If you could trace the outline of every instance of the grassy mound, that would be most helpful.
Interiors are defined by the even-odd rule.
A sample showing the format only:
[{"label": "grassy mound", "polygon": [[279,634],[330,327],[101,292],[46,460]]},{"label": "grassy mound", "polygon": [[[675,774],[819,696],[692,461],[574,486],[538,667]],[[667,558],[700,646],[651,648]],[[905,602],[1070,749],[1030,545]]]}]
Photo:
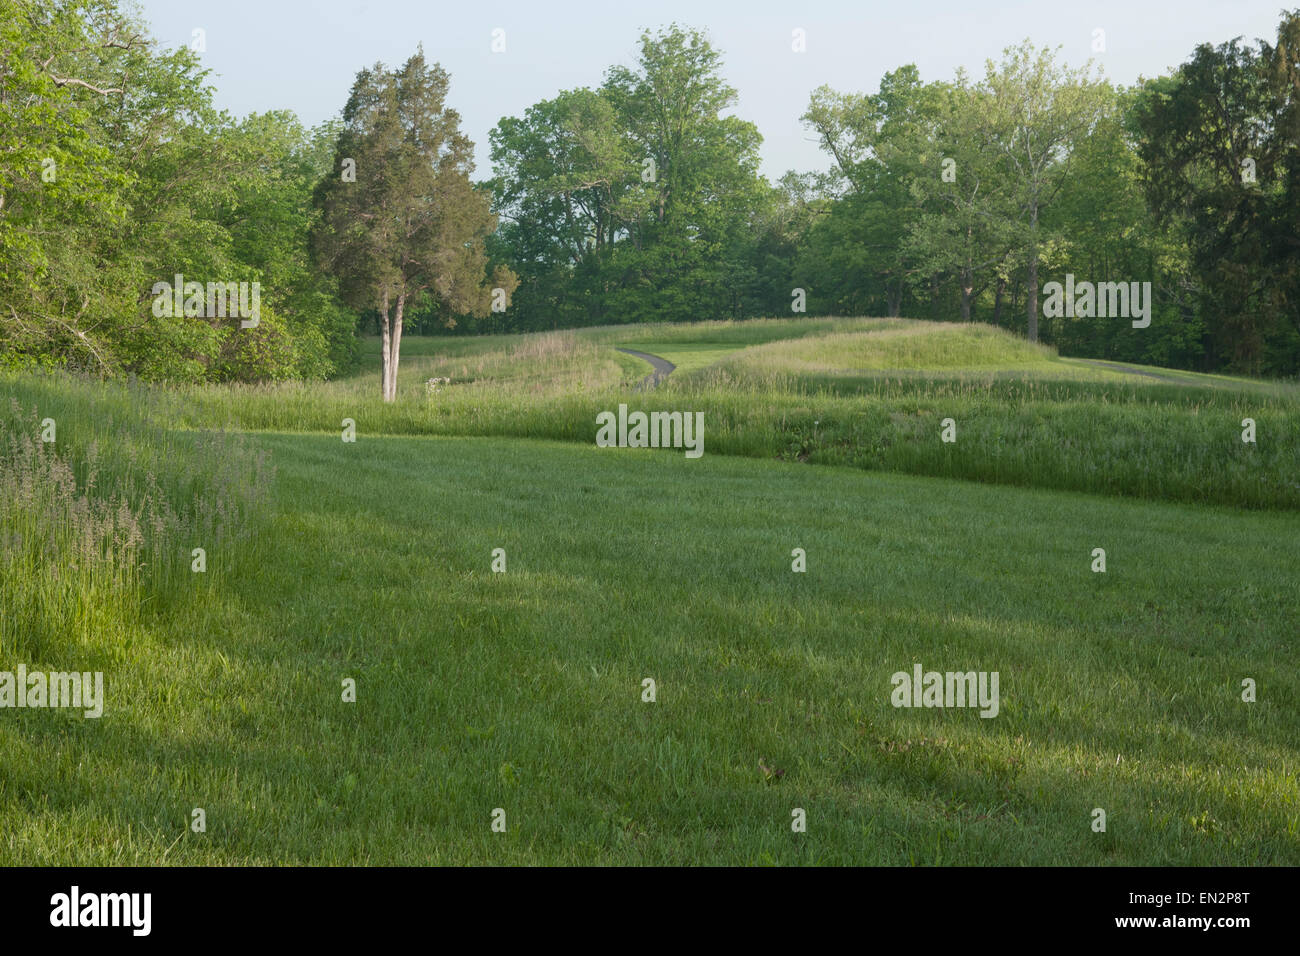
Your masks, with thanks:
[{"label": "grassy mound", "polygon": [[780,370],[808,374],[821,374],[847,371],[908,369],[923,372],[954,369],[989,369],[1048,370],[1057,363],[1055,351],[1047,346],[1031,344],[1007,331],[981,324],[941,324],[915,322],[900,326],[860,332],[840,332],[799,339],[778,341],[746,349],[741,360],[751,368]]}]

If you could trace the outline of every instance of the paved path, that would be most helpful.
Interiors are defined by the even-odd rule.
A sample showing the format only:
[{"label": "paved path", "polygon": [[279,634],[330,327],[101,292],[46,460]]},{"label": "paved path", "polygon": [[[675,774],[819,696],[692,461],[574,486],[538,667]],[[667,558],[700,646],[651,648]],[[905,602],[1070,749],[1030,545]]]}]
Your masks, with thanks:
[{"label": "paved path", "polygon": [[1185,381],[1148,371],[1117,363],[1107,362],[1077,358],[1070,360],[1100,368],[1124,372],[1137,375],[1149,377],[1162,381],[1180,385],[1187,385]]},{"label": "paved path", "polygon": [[674,364],[661,357],[642,352],[624,348],[617,348],[617,351],[645,360],[653,366],[654,371],[641,382],[637,389],[647,390],[654,388],[676,368]]}]

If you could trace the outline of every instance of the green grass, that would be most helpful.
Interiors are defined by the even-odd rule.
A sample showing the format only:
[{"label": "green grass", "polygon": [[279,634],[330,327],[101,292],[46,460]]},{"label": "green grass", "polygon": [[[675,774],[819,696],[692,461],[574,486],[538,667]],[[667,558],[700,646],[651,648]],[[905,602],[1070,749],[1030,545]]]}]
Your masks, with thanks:
[{"label": "green grass", "polygon": [[[357,377],[321,385],[168,389],[9,373],[0,377],[0,669],[105,671],[108,701],[99,721],[60,710],[0,710],[0,859],[13,864],[435,863],[1300,864],[1300,684],[1288,644],[1298,616],[1300,403],[1295,386],[1166,372],[1167,382],[1074,362],[987,328],[890,320],[772,320],[404,342],[401,401],[378,403],[377,349]],[[623,401],[636,407],[705,411],[705,454],[594,448],[594,413]],[[891,675],[917,664],[936,671],[999,671],[1001,714],[891,707]],[[632,392],[649,368],[616,345],[683,360],[656,392]],[[1257,418],[1259,445],[1240,443],[1240,417]],[[36,443],[42,417],[58,420],[57,444]],[[940,418],[957,419],[958,443],[938,441]],[[192,547],[208,549],[208,572],[190,572]],[[340,441],[341,418],[357,420],[358,442]],[[207,833],[188,830],[193,807],[207,811]],[[790,832],[792,809],[807,810],[808,833]],[[791,572],[791,549],[806,549],[808,572]],[[344,677],[358,681],[357,703],[339,699]],[[506,549],[507,572],[491,573],[492,549]],[[490,831],[495,807],[506,809],[508,833]],[[1089,570],[1096,547],[1107,550],[1106,574]],[[1107,810],[1107,833],[1090,830],[1095,807]],[[1257,681],[1258,701],[1241,701],[1242,679]],[[643,679],[657,681],[657,701],[641,702]]]},{"label": "green grass", "polygon": [[[346,417],[364,434],[529,437],[592,443],[597,414],[629,400],[644,409],[704,411],[708,453],[845,465],[876,471],[957,478],[1002,484],[1257,508],[1300,509],[1300,387],[1276,383],[1244,383],[1183,372],[1172,382],[1079,364],[985,326],[864,319],[703,323],[698,327],[620,327],[526,336],[404,341],[398,403],[379,401],[377,344],[359,374],[334,383],[177,389],[166,417],[186,427],[337,433]],[[616,346],[652,351],[680,365],[652,394],[631,391],[650,371],[647,363],[616,351]],[[942,422],[951,417],[957,425],[957,444],[941,443]],[[1257,443],[1241,442],[1242,420],[1256,421]],[[423,384],[431,377],[452,379],[434,394]]]},{"label": "green grass", "polygon": [[[10,376],[0,407],[0,597],[0,651],[24,659],[41,659],[77,646],[112,660],[129,641],[139,617],[138,594],[157,602],[174,593],[187,576],[193,548],[217,549],[248,530],[267,509],[273,476],[265,455],[249,449],[242,436],[220,433],[184,434],[151,416],[158,404],[145,389],[95,388],[67,379],[32,379]],[[53,442],[44,442],[47,422]]]},{"label": "green grass", "polygon": [[931,323],[914,322],[886,329],[834,333],[810,338],[779,341],[747,349],[740,357],[750,366],[815,372],[907,369],[923,373],[943,369],[1035,369],[1050,367],[1056,359],[1055,352],[1045,346],[1031,344],[1005,331],[981,325],[946,324],[937,326]]},{"label": "green grass", "polygon": [[[265,435],[256,440],[279,463],[279,514],[257,539],[258,565],[151,614],[107,673],[109,709],[98,722],[49,711],[8,712],[0,726],[0,848],[11,863],[726,863],[1247,864],[1300,862],[1297,675],[1281,637],[1295,625],[1300,544],[1295,518],[770,463],[493,439],[364,438],[353,446],[322,436]],[[893,709],[889,675],[917,663],[933,669],[999,671],[1002,713],[989,721],[970,711]],[[194,806],[207,811],[207,833],[186,830]],[[1094,546],[1108,551],[1107,574],[1088,570]],[[808,833],[790,833],[792,808],[808,811]],[[790,572],[792,548],[807,549],[808,573]],[[1258,703],[1240,701],[1241,678],[1258,681]],[[358,680],[358,703],[340,701],[342,678]],[[491,833],[490,812],[505,808],[509,832]],[[1107,833],[1090,831],[1092,808],[1107,809]],[[508,553],[504,575],[488,570],[495,547]],[[643,678],[657,680],[657,702],[640,701]]]},{"label": "green grass", "polygon": [[[737,352],[736,348],[709,343],[701,343],[697,345],[674,343],[637,342],[636,350],[656,355],[670,361],[676,368],[674,373],[682,373],[708,367]],[[648,362],[641,362],[647,373],[652,370]]]}]

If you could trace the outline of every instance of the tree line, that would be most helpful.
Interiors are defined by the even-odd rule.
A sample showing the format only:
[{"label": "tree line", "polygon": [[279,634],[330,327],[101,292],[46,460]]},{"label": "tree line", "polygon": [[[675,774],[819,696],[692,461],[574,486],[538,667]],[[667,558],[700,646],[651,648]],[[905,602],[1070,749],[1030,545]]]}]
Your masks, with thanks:
[{"label": "tree line", "polygon": [[[801,118],[831,162],[828,173],[788,173],[773,185],[756,172],[760,137],[754,125],[724,113],[736,100],[721,74],[720,55],[700,32],[674,27],[642,37],[639,69],[611,68],[600,88],[566,91],[500,122],[491,134],[495,206],[502,218],[491,247],[522,279],[511,310],[486,322],[493,329],[534,329],[634,321],[676,321],[792,314],[908,316],[993,323],[1072,354],[1198,369],[1294,376],[1300,369],[1300,65],[1300,13],[1283,16],[1276,42],[1201,44],[1178,72],[1123,89],[1090,67],[1070,68],[1026,41],[979,75],[926,82],[911,64],[885,74],[875,94],[817,88]],[[1151,322],[1135,329],[1130,316],[1044,315],[1042,289],[1069,276],[1090,283],[1152,283]]]},{"label": "tree line", "polygon": [[[643,33],[634,67],[611,66],[598,87],[561,91],[490,131],[491,177],[473,180],[473,145],[461,131],[451,78],[419,50],[402,66],[361,69],[339,117],[309,130],[288,110],[236,118],[216,109],[198,51],[163,48],[118,0],[0,0],[0,366],[59,366],[166,381],[249,381],[332,377],[356,365],[359,331],[381,334],[384,397],[394,397],[402,332],[498,333],[619,323],[799,315],[896,315],[993,323],[1078,355],[1188,368],[1283,376],[1300,374],[1300,11],[1284,12],[1274,41],[1204,43],[1173,73],[1121,88],[1092,66],[1068,67],[1051,51],[1020,43],[978,74],[926,81],[911,64],[886,73],[872,93],[818,88],[800,119],[827,155],[827,172],[787,173],[773,184],[760,173],[758,127],[732,113],[738,95],[724,80],[722,54],[701,31],[675,25]],[[251,329],[196,305],[166,316],[151,308],[156,283],[176,277],[261,284],[261,318]],[[1150,324],[1136,326],[1129,316],[1044,307],[1044,288],[1150,282]]]}]

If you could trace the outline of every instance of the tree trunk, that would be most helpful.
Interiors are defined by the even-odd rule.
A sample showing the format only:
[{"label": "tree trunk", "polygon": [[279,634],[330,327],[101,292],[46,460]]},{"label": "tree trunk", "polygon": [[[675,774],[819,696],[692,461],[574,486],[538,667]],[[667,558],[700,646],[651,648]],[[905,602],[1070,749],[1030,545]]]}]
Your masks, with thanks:
[{"label": "tree trunk", "polygon": [[1038,340],[1038,268],[1037,245],[1037,227],[1038,211],[1035,203],[1031,216],[1031,227],[1027,285],[1027,299],[1028,341],[1036,343]]},{"label": "tree trunk", "polygon": [[998,276],[995,289],[993,323],[996,326],[1001,326],[1002,306],[1002,301],[1006,285],[1006,280],[1002,276]]},{"label": "tree trunk", "polygon": [[395,401],[397,396],[397,385],[400,356],[400,344],[402,335],[404,307],[406,292],[400,293],[397,299],[393,325],[393,332],[391,345],[390,396],[387,401]]},{"label": "tree trunk", "polygon": [[902,286],[901,280],[888,287],[888,317],[898,317],[901,308]]},{"label": "tree trunk", "polygon": [[971,322],[971,305],[973,286],[973,281],[969,271],[967,271],[963,274],[960,288],[961,295],[960,306],[962,322]]},{"label": "tree trunk", "polygon": [[391,401],[389,384],[390,380],[391,342],[391,330],[389,310],[389,297],[386,290],[383,295],[382,308],[380,313],[381,331],[381,391],[384,402]]}]

